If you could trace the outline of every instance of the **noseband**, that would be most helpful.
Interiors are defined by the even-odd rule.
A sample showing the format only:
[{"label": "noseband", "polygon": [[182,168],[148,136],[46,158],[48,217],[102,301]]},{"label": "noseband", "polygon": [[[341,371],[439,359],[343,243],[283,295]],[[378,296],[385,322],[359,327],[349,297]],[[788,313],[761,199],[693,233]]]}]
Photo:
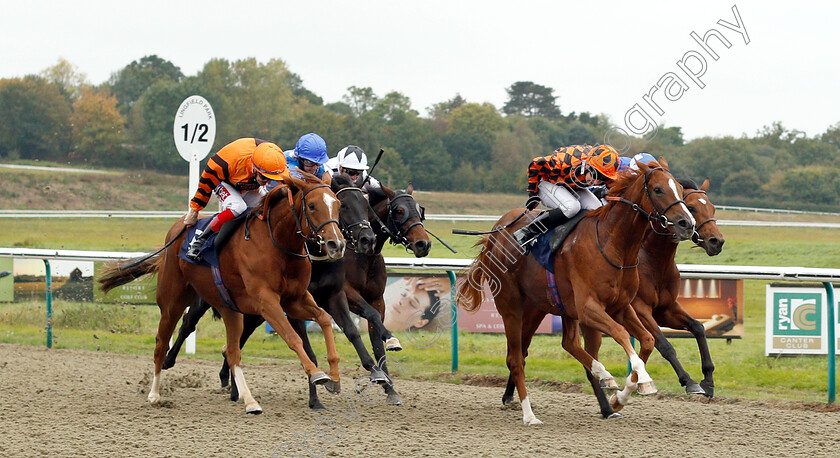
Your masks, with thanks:
[{"label": "noseband", "polygon": [[[412,228],[418,225],[422,226],[425,219],[425,209],[418,204],[410,194],[400,194],[389,200],[388,205],[387,223],[383,222],[378,216],[371,206],[372,213],[382,228],[383,232],[387,234],[391,243],[395,245],[401,244],[409,251],[411,243],[406,236]],[[402,207],[403,209],[403,214],[402,218],[398,219],[394,216],[396,209]],[[415,205],[406,204],[402,205],[398,203],[400,199],[407,200]],[[414,218],[419,219],[405,228],[405,223]]]},{"label": "noseband", "polygon": [[[656,170],[667,170],[663,167],[656,167],[649,170],[644,176],[644,188],[649,201],[654,210],[650,213],[647,212],[638,204],[622,197],[614,196],[608,196],[606,199],[610,201],[621,202],[631,205],[632,209],[642,214],[650,222],[654,232],[658,233],[654,227],[654,223],[660,224],[664,229],[675,224],[668,220],[665,214],[672,207],[679,204],[685,204],[684,199],[679,199],[668,205],[664,210],[659,210],[652,197],[649,187],[649,176]],[[599,225],[600,219],[596,220],[595,235],[596,246],[606,261],[612,266],[620,270],[636,268],[640,262],[637,256],[636,264],[625,266],[617,264],[608,258],[606,254],[603,250],[599,238]]]},{"label": "noseband", "polygon": [[[718,221],[714,218],[710,218],[699,224],[695,225],[695,231],[692,237],[692,241],[699,246],[705,241],[700,235],[700,228],[706,224],[711,222]],[[697,189],[699,190],[692,190],[686,193],[684,197],[695,193],[699,193],[706,194],[706,191]]]},{"label": "noseband", "polygon": [[[362,219],[349,225],[344,222],[339,211],[339,225],[349,247],[355,252],[360,254],[358,246],[358,241],[363,230],[372,228],[368,219]],[[343,192],[348,191],[355,191],[363,194],[364,192],[361,188],[353,186],[349,186],[339,190],[335,193],[337,197]],[[354,237],[351,230],[358,225],[357,235]]]}]

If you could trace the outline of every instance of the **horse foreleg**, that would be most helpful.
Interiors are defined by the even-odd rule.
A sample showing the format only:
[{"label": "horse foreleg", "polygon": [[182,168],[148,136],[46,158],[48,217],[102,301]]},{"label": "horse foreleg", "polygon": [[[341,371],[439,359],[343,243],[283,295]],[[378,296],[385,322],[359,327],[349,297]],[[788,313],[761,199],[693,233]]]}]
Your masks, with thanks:
[{"label": "horse foreleg", "polygon": [[370,372],[371,381],[378,384],[382,384],[387,383],[388,379],[385,374],[379,367],[371,356],[364,344],[358,329],[352,319],[350,315],[347,299],[343,290],[339,290],[330,296],[327,300],[327,311],[333,318],[355,349],[359,357],[363,367]]},{"label": "horse foreleg", "polygon": [[650,395],[654,394],[658,391],[650,376],[647,374],[644,364],[648,359],[654,348],[654,340],[651,334],[645,327],[632,307],[628,306],[622,309],[615,317],[618,322],[623,326],[630,335],[638,340],[640,344],[640,352],[638,356],[638,361],[634,362],[633,358],[630,358],[632,372],[629,378],[635,384],[637,383],[638,392],[642,395]]},{"label": "horse foreleg", "polygon": [[[260,313],[263,317],[297,355],[303,366],[305,372],[309,377],[309,382],[313,384],[323,384],[330,381],[330,377],[316,366],[310,359],[304,350],[301,338],[297,335],[289,322],[283,309],[280,305],[279,298],[275,294],[276,301],[264,300],[260,302],[267,305],[262,308]],[[295,307],[294,303],[287,306],[290,316]],[[331,329],[329,335],[332,336]],[[304,314],[302,317],[309,316]]]},{"label": "horse foreleg", "polygon": [[[603,418],[608,419],[622,416],[614,411],[607,398],[604,389],[618,389],[614,378],[598,360],[592,356],[598,354],[602,334],[584,326],[579,329],[579,322],[563,316],[563,348],[577,359],[584,367],[587,379],[590,383],[599,406]],[[580,343],[581,331],[585,339],[586,351],[582,348]]]},{"label": "horse foreleg", "polygon": [[[310,359],[317,365],[317,359],[308,337],[305,321],[297,319],[290,319],[290,323],[299,337],[302,339],[303,345],[306,352]],[[321,411],[326,410],[319,400],[317,393],[317,386],[309,383],[307,383],[309,391],[309,408],[313,411]]]},{"label": "horse foreleg", "polygon": [[211,306],[207,303],[199,298],[197,298],[192,306],[190,306],[189,310],[183,317],[182,324],[179,330],[178,335],[169,351],[168,350],[162,369],[166,370],[174,366],[176,361],[177,356],[183,344],[189,335],[196,330],[197,323]]},{"label": "horse foreleg", "polygon": [[253,414],[258,414],[262,413],[262,409],[252,395],[245,380],[243,371],[240,364],[241,360],[240,338],[243,331],[243,315],[231,310],[219,308],[219,311],[225,323],[226,333],[226,358],[229,365],[232,370],[233,376],[239,393],[245,405],[246,413]]},{"label": "horse foreleg", "polygon": [[714,397],[714,381],[713,374],[715,367],[711,357],[705,333],[705,329],[701,323],[690,316],[677,301],[669,308],[669,313],[663,314],[661,318],[662,325],[676,329],[685,329],[692,333],[697,342],[701,360],[701,369],[705,378],[699,383],[699,387],[704,395],[710,398]]},{"label": "horse foreleg", "polygon": [[[625,351],[630,361],[632,372],[627,378],[625,388],[612,397],[611,407],[616,411],[620,410],[629,402],[631,393],[636,389],[637,382],[651,384],[652,380],[645,369],[644,363],[636,353],[630,341],[630,335],[627,330],[607,314],[603,306],[591,297],[584,298],[582,303],[577,303],[581,326],[588,327],[611,336]],[[648,337],[652,341],[650,334],[645,331]],[[638,326],[643,330],[639,322]]]}]

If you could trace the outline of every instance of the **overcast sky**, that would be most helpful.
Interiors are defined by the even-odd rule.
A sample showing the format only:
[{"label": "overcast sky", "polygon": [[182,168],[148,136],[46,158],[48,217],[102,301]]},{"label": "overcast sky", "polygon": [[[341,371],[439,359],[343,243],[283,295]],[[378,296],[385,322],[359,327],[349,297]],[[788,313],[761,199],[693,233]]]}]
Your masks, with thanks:
[{"label": "overcast sky", "polygon": [[[837,2],[777,2],[759,1],[649,2],[540,2],[426,0],[417,2],[373,1],[213,1],[191,2],[147,0],[131,2],[94,0],[77,2],[0,0],[0,78],[16,77],[39,72],[65,58],[96,84],[106,81],[113,72],[145,55],[156,54],[180,67],[185,75],[195,75],[210,58],[240,59],[254,56],[261,62],[280,57],[303,79],[305,86],[329,102],[340,101],[349,86],[370,86],[380,96],[394,89],[410,97],[414,108],[426,116],[426,107],[460,94],[471,102],[490,102],[500,109],[507,97],[505,88],[517,81],[532,81],[555,89],[562,112],[607,113],[616,124],[623,127],[625,115],[637,102],[656,122],[681,126],[686,137],[752,134],[775,120],[813,136],[840,121],[840,62],[838,58],[840,6]],[[659,115],[642,97],[670,71],[689,87],[677,101],[666,100],[661,91],[652,96],[664,114]],[[701,88],[676,63],[693,50],[707,62]],[[701,37],[714,27],[732,44],[728,49],[714,37],[708,41],[720,58],[714,61],[689,34],[694,31]],[[737,25],[732,6],[736,5],[750,42],[746,45],[744,35],[719,24],[719,19]],[[702,63],[695,57],[686,63],[696,73]]]}]

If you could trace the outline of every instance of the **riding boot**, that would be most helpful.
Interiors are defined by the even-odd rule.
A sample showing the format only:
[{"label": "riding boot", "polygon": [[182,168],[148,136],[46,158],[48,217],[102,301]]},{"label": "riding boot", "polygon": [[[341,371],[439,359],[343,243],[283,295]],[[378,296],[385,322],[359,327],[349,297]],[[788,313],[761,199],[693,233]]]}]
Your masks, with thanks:
[{"label": "riding boot", "polygon": [[524,249],[526,253],[528,252],[539,236],[560,225],[569,220],[560,208],[558,208],[540,213],[533,221],[514,232],[513,236],[518,244]]},{"label": "riding boot", "polygon": [[190,243],[187,252],[184,254],[187,258],[196,262],[200,262],[201,260],[200,252],[204,244],[208,239],[215,231],[211,229],[208,225],[201,234],[196,235]]}]

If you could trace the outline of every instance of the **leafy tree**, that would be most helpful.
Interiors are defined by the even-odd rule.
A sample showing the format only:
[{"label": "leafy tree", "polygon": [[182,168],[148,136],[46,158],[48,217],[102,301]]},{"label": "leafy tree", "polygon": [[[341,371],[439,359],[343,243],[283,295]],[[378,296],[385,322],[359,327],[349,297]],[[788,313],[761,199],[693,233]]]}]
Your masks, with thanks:
[{"label": "leafy tree", "polygon": [[133,61],[125,67],[113,74],[109,80],[109,84],[118,101],[118,106],[121,110],[125,114],[143,94],[147,90],[158,81],[164,81],[179,82],[184,76],[180,69],[171,62],[154,55],[149,55]]},{"label": "leafy tree", "polygon": [[527,121],[521,118],[514,123],[511,131],[503,131],[497,137],[493,146],[489,173],[485,181],[484,189],[488,191],[521,193],[527,188],[527,167],[533,158],[545,154],[541,149],[539,140],[536,134],[531,130]]},{"label": "leafy tree", "polygon": [[79,72],[77,67],[73,65],[64,58],[59,58],[58,63],[42,71],[40,75],[48,81],[56,85],[61,93],[66,97],[69,103],[75,102],[81,96],[81,87],[90,85],[85,74]]},{"label": "leafy tree", "polygon": [[100,165],[105,164],[115,165],[113,159],[120,156],[119,152],[121,144],[124,140],[124,129],[125,121],[117,108],[117,99],[105,90],[95,91],[91,88],[83,88],[79,98],[74,105],[71,119],[75,152],[71,154],[71,158]]},{"label": "leafy tree", "polygon": [[557,96],[553,95],[554,89],[534,83],[530,81],[520,81],[515,83],[506,90],[508,94],[508,100],[502,109],[503,112],[508,115],[520,114],[528,117],[539,116],[551,119],[557,118],[562,114],[556,104]]},{"label": "leafy tree", "polygon": [[374,107],[378,98],[370,87],[359,88],[355,86],[351,86],[347,88],[348,93],[341,98],[345,103],[349,105],[356,116],[360,116],[370,110]]},{"label": "leafy tree", "polygon": [[62,95],[58,86],[40,77],[30,75],[22,79],[6,79],[0,80],[0,123],[0,157],[18,157],[28,159],[60,159],[62,153],[68,150],[70,138],[69,120],[70,116],[70,107],[66,97]]},{"label": "leafy tree", "polygon": [[575,122],[571,127],[566,134],[569,144],[576,145],[583,145],[587,144],[591,145],[597,143],[598,139],[594,133],[590,128],[579,122]]},{"label": "leafy tree", "polygon": [[755,170],[740,170],[728,176],[721,186],[721,190],[725,196],[741,196],[750,198],[757,197],[761,194],[762,181],[758,174]]},{"label": "leafy tree", "polygon": [[468,102],[458,92],[453,98],[443,102],[438,103],[427,109],[429,116],[434,119],[445,118],[455,109],[456,109]]},{"label": "leafy tree", "polygon": [[391,91],[382,98],[376,101],[372,110],[370,110],[370,114],[375,117],[391,123],[398,123],[402,122],[407,114],[412,113],[417,117],[417,112],[412,110],[410,98],[396,91]]}]

